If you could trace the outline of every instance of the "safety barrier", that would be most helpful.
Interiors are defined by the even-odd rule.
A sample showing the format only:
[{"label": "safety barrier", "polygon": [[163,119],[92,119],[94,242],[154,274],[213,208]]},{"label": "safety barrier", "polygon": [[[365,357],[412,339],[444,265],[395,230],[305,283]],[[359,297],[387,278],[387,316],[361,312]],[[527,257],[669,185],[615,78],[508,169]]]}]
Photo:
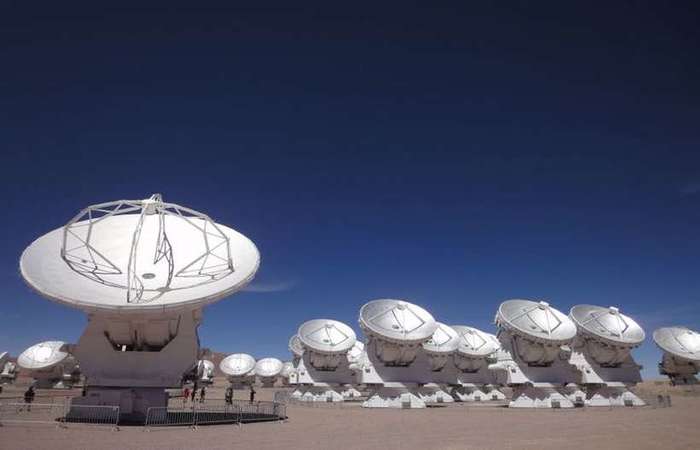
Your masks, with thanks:
[{"label": "safety barrier", "polygon": [[153,427],[169,427],[178,426],[195,427],[195,416],[194,409],[190,407],[175,408],[171,407],[149,407],[146,415],[145,426],[147,430]]},{"label": "safety barrier", "polygon": [[0,424],[23,423],[27,424],[32,423],[55,424],[59,427],[65,414],[65,405],[60,403],[24,403],[14,402],[12,403],[4,403],[0,404]]},{"label": "safety barrier", "polygon": [[109,426],[114,429],[118,429],[119,423],[120,410],[119,406],[95,405],[69,405],[67,410],[63,418],[63,423],[77,423],[91,425],[96,425]]},{"label": "safety barrier", "polygon": [[241,423],[241,406],[238,402],[230,404],[208,404],[195,410],[195,425],[204,425],[228,423]]},{"label": "safety barrier", "polygon": [[270,402],[252,402],[238,401],[238,406],[240,409],[241,423],[261,421],[268,421],[272,418],[276,418],[272,420],[286,419],[286,406],[284,403]]},{"label": "safety barrier", "polygon": [[23,424],[37,423],[52,424],[65,427],[70,423],[107,426],[117,429],[119,421],[119,406],[94,406],[72,405],[67,401],[58,401],[54,403],[25,403],[16,402],[0,404],[0,424],[8,424],[12,423]]},{"label": "safety barrier", "polygon": [[250,402],[238,400],[230,403],[216,402],[196,403],[189,407],[152,407],[147,410],[145,425],[146,430],[159,427],[196,427],[200,425],[227,424],[238,424],[262,421],[276,421],[286,419],[286,408],[284,404],[272,402]]}]

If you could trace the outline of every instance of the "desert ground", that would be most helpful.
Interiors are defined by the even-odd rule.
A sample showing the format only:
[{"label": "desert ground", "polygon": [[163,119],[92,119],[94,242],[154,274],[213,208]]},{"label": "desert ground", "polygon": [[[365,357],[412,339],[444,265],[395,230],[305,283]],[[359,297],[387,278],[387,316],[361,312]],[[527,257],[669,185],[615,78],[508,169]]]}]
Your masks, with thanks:
[{"label": "desert ground", "polygon": [[[0,449],[201,449],[245,448],[250,449],[382,449],[536,449],[540,450],[569,448],[586,449],[700,449],[700,390],[668,387],[664,382],[645,382],[636,389],[643,398],[654,398],[659,394],[671,394],[672,406],[663,408],[652,406],[637,408],[585,408],[570,410],[516,410],[489,403],[477,404],[456,403],[447,406],[416,410],[363,409],[356,402],[339,406],[326,405],[314,406],[288,405],[286,422],[246,424],[242,426],[230,425],[202,426],[195,430],[187,428],[163,428],[145,431],[143,427],[122,426],[119,431],[76,424],[61,428],[48,424],[8,424],[0,428]],[[214,400],[223,398],[223,383],[218,383],[208,392],[208,398]],[[277,388],[258,388],[258,400],[270,400]],[[2,396],[6,398],[19,394],[21,385],[5,390]],[[247,392],[237,392],[237,398],[245,398]],[[44,391],[38,395],[56,394],[56,391]]]}]

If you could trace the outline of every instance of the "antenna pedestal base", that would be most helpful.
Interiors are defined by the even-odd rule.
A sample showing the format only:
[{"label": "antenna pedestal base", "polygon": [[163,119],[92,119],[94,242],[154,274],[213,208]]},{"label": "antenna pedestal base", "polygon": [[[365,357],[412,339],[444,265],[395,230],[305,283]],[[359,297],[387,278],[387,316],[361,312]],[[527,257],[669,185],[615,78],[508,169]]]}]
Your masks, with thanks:
[{"label": "antenna pedestal base", "polygon": [[292,392],[291,397],[292,398],[296,399],[301,400],[305,392],[305,388],[301,387],[298,387]]},{"label": "antenna pedestal base", "polygon": [[561,388],[550,386],[523,385],[519,385],[513,386],[513,397],[509,405],[512,408],[573,408],[575,405],[568,397],[561,392]]},{"label": "antenna pedestal base", "polygon": [[458,401],[465,402],[492,401],[501,401],[506,400],[506,395],[494,386],[490,385],[463,385],[453,388],[452,393],[453,397]]},{"label": "antenna pedestal base", "polygon": [[542,353],[554,358],[546,365],[532,365],[523,359],[522,353],[530,356],[537,354],[536,350],[546,344],[532,343],[521,340],[519,348],[514,337],[507,331],[500,331],[499,336],[502,349],[496,353],[496,362],[489,364],[488,368],[496,373],[498,380],[513,388],[513,396],[509,406],[520,408],[571,408],[575,406],[564,390],[564,386],[574,383],[580,378],[575,366],[570,362],[571,352],[559,346],[555,346]]},{"label": "antenna pedestal base", "polygon": [[641,399],[629,391],[629,387],[641,382],[640,366],[636,364],[629,353],[618,367],[605,367],[597,363],[592,354],[587,351],[587,347],[579,345],[574,350],[571,360],[579,370],[581,375],[579,383],[587,393],[585,402],[587,406],[641,406],[646,405]]},{"label": "antenna pedestal base", "polygon": [[329,371],[319,370],[312,366],[309,358],[309,354],[305,353],[296,368],[296,376],[297,382],[303,384],[303,393],[302,400],[306,401],[325,402],[342,402],[345,398],[344,391],[348,391],[348,386],[351,390],[356,378],[355,373],[349,369],[349,364],[344,355],[342,360],[335,370]]},{"label": "antenna pedestal base", "polygon": [[385,385],[377,388],[363,404],[362,406],[368,408],[398,408],[402,409],[425,408],[426,404],[416,393],[418,390],[418,386],[403,385],[399,383],[386,383]]},{"label": "antenna pedestal base", "polygon": [[644,406],[647,404],[628,389],[628,386],[587,386],[587,394],[586,405],[593,407],[611,407],[634,406]]},{"label": "antenna pedestal base", "polygon": [[572,402],[573,402],[575,406],[586,406],[586,394],[578,384],[571,383],[566,385],[563,391]]},{"label": "antenna pedestal base", "polygon": [[180,387],[183,375],[191,371],[198,361],[199,346],[197,328],[201,320],[201,310],[181,310],[181,311],[140,314],[125,314],[121,316],[98,313],[91,314],[86,328],[79,340],[75,352],[88,385],[86,396],[74,399],[75,405],[100,405],[119,406],[121,416],[128,420],[139,421],[145,419],[149,407],[166,407],[169,399],[164,389]]},{"label": "antenna pedestal base", "polygon": [[338,386],[333,386],[327,385],[325,386],[306,386],[303,394],[300,400],[310,402],[333,403],[344,402],[344,397],[340,391],[342,387]]},{"label": "antenna pedestal base", "polygon": [[349,386],[344,386],[342,391],[341,393],[344,399],[348,400],[357,399],[362,397],[362,393],[358,390],[356,389],[352,386],[348,385]]},{"label": "antenna pedestal base", "polygon": [[493,385],[488,384],[483,386],[482,385],[482,389],[486,394],[488,400],[493,401],[501,401],[506,400],[506,396],[498,387]]},{"label": "antenna pedestal base", "polygon": [[452,403],[455,401],[452,395],[448,393],[445,387],[435,383],[431,383],[422,386],[418,389],[417,394],[426,404],[431,403]]},{"label": "antenna pedestal base", "polygon": [[454,387],[451,393],[457,401],[464,402],[476,402],[485,401],[490,399],[485,391],[481,386],[472,384],[468,384]]}]

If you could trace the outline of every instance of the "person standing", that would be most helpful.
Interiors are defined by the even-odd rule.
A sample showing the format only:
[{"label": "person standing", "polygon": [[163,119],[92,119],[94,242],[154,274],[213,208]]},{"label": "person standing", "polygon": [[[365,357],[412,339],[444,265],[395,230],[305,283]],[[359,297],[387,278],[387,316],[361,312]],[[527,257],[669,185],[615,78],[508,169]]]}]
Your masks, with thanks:
[{"label": "person standing", "polygon": [[34,400],[35,396],[35,392],[34,387],[32,384],[24,394],[24,400],[27,405],[27,410],[31,412],[31,405]]},{"label": "person standing", "polygon": [[228,405],[232,405],[233,395],[233,390],[231,386],[228,386],[225,393],[225,403]]},{"label": "person standing", "polygon": [[250,403],[253,403],[255,399],[255,396],[256,392],[253,385],[251,385],[250,388]]}]

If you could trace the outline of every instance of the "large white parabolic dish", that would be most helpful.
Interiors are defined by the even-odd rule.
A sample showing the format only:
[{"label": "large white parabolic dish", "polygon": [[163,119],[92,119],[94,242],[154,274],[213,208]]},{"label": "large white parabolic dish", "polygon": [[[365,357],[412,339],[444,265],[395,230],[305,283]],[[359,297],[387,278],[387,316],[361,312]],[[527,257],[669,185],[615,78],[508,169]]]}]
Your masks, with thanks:
[{"label": "large white parabolic dish", "polygon": [[672,327],[663,327],[654,331],[653,335],[653,339],[659,348],[675,357],[694,363],[700,363],[700,333],[681,326],[674,326]]},{"label": "large white parabolic dish", "polygon": [[66,343],[62,341],[46,341],[34,345],[28,348],[19,355],[17,362],[21,368],[29,370],[37,370],[50,368],[66,360],[70,355],[66,350]]},{"label": "large white parabolic dish", "polygon": [[631,318],[619,312],[618,308],[612,307],[607,308],[593,305],[576,305],[571,310],[569,316],[576,324],[581,333],[612,346],[628,346],[635,347],[641,344],[645,338],[644,330]]},{"label": "large white parabolic dish", "polygon": [[160,196],[154,196],[147,200],[121,201],[90,206],[64,227],[52,231],[40,237],[25,250],[20,259],[20,270],[27,283],[42,295],[52,300],[88,311],[103,310],[125,312],[140,312],[201,306],[221,299],[241,289],[252,279],[259,266],[260,256],[256,247],[249,239],[232,229],[212,221],[208,217],[191,209],[161,201]]},{"label": "large white parabolic dish", "polygon": [[496,324],[516,334],[536,342],[564,345],[570,343],[577,334],[577,327],[570,318],[545,302],[537,302],[520,299],[512,299],[500,304],[496,317]]},{"label": "large white parabolic dish", "polygon": [[228,376],[237,376],[239,377],[248,375],[252,375],[255,368],[256,362],[255,358],[249,354],[241,353],[235,353],[237,354],[232,354],[226,357],[220,362],[219,366],[222,372]]},{"label": "large white parabolic dish", "polygon": [[283,368],[283,362],[276,358],[264,358],[257,361],[255,365],[255,374],[261,377],[266,378],[274,377],[278,376],[281,372]]},{"label": "large white parabolic dish", "polygon": [[346,353],[352,348],[356,341],[356,334],[349,326],[339,321],[328,319],[315,319],[303,323],[298,330],[298,335],[302,346],[321,354],[329,354],[329,355]]},{"label": "large white parabolic dish", "polygon": [[450,354],[458,349],[460,336],[455,329],[438,321],[437,328],[431,338],[427,341],[422,343],[423,350],[428,353],[433,354]]},{"label": "large white parabolic dish", "polygon": [[500,347],[499,342],[494,340],[490,335],[472,327],[461,325],[453,325],[452,327],[459,336],[457,351],[462,355],[474,358],[480,358],[488,356],[497,351]]},{"label": "large white parabolic dish", "polygon": [[437,323],[431,314],[420,306],[400,300],[390,299],[378,299],[367,303],[360,309],[359,323],[362,329],[367,333],[388,341],[398,343],[421,343],[431,338],[437,328]]}]

